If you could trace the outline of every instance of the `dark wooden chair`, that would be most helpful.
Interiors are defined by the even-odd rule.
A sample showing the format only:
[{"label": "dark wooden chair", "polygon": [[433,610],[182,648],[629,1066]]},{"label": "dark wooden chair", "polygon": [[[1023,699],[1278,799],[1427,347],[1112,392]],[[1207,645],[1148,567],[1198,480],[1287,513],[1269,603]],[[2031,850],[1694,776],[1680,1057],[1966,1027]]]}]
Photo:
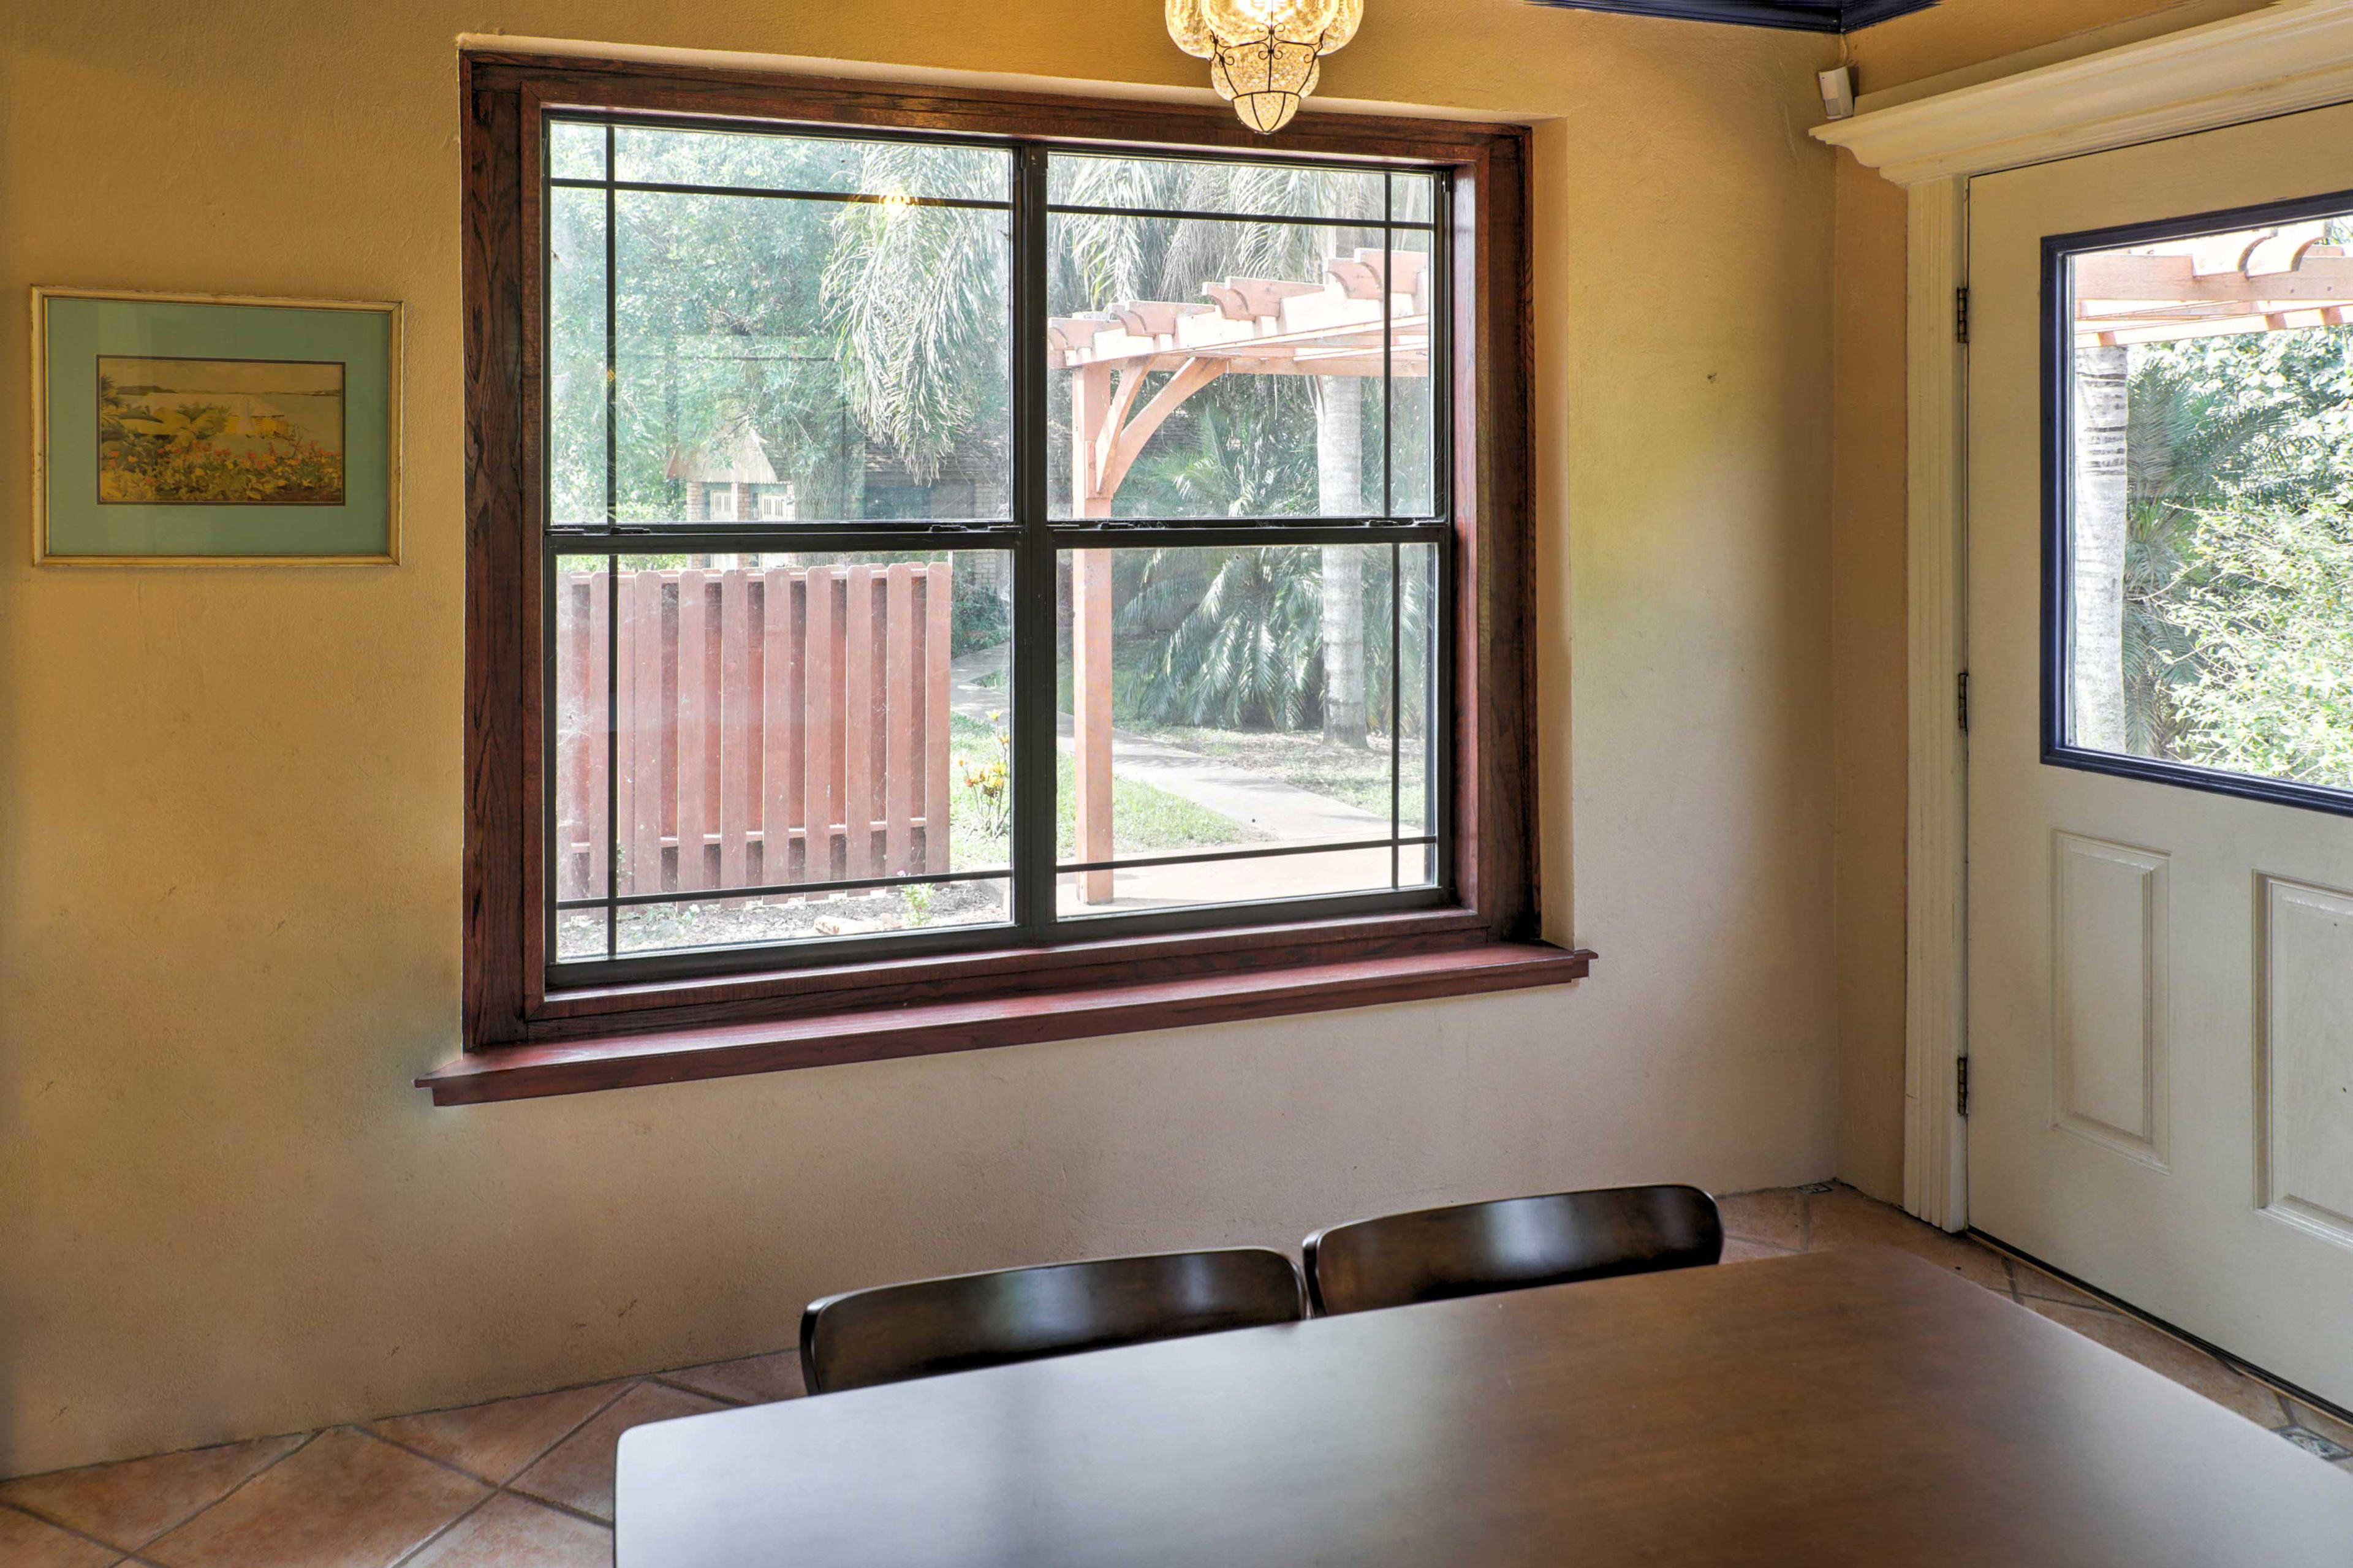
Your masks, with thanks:
[{"label": "dark wooden chair", "polygon": [[1300,1271],[1286,1255],[1264,1248],[1237,1248],[1119,1258],[948,1277],[857,1290],[823,1299],[807,1307],[801,1323],[800,1355],[807,1389],[812,1394],[1155,1340],[1299,1321],[1307,1314]]},{"label": "dark wooden chair", "polygon": [[1306,1277],[1316,1312],[1333,1315],[1468,1295],[1717,1263],[1724,1240],[1716,1205],[1708,1193],[1684,1185],[1649,1185],[1529,1196],[1396,1214],[1331,1227],[1305,1239]]}]

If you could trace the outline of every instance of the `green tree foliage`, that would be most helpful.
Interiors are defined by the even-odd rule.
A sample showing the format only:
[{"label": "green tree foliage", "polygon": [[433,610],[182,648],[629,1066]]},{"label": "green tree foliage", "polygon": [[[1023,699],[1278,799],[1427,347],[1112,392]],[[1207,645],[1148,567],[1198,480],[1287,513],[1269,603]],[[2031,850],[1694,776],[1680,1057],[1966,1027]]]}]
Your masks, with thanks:
[{"label": "green tree foliage", "polygon": [[[801,519],[898,516],[868,481],[930,486],[945,468],[1005,471],[1009,388],[1008,213],[927,204],[927,198],[1003,200],[1010,164],[993,151],[625,129],[616,136],[621,178],[707,187],[853,193],[881,199],[839,202],[674,191],[617,191],[608,236],[603,190],[559,187],[551,194],[550,508],[558,521],[593,521],[607,510],[608,397],[617,437],[609,459],[613,508],[624,522],[683,520],[687,477],[763,458],[796,492]],[[1054,162],[1055,201],[1106,210],[1052,216],[1049,261],[1051,310],[1074,314],[1125,299],[1200,300],[1204,283],[1236,275],[1320,281],[1325,257],[1379,240],[1379,231],[1339,225],[1108,216],[1146,208],[1322,216],[1337,210],[1333,174],[1293,168],[1146,159],[1070,158]],[[1132,701],[1142,717],[1294,727],[1320,722],[1324,626],[1315,549],[1161,551],[1117,581],[1122,666],[1150,670]],[[1192,397],[1155,433],[1117,495],[1120,516],[1306,517],[1318,511],[1316,395],[1312,376],[1230,374]],[[1430,445],[1427,404],[1401,398],[1386,444],[1381,398],[1368,385],[1364,414],[1365,495],[1377,505],[1385,444],[1406,468],[1426,461]],[[1366,552],[1364,665],[1372,721],[1388,723],[1389,557]],[[960,572],[954,622],[957,653],[1000,643],[1008,633],[1002,598]],[[1408,584],[1409,685],[1420,679],[1423,586]],[[1050,463],[1069,473],[1068,406],[1053,400]]]},{"label": "green tree foliage", "polygon": [[2128,455],[2132,535],[2126,567],[2126,674],[2130,750],[2241,773],[2353,786],[2353,330],[2316,328],[2187,341],[2134,350],[2130,386]]},{"label": "green tree foliage", "polygon": [[2342,511],[2250,510],[2222,509],[2207,515],[2199,541],[2206,567],[2171,606],[2172,617],[2187,635],[2197,676],[2172,691],[2180,726],[2176,754],[2232,771],[2342,788],[2353,786],[2353,520]]},{"label": "green tree foliage", "polygon": [[[1008,237],[1003,213],[919,205],[888,200],[844,206],[833,223],[821,291],[839,360],[840,394],[869,436],[900,452],[919,480],[928,483],[944,456],[960,443],[980,441],[1001,459],[1007,392]],[[939,156],[931,149],[881,142],[865,152],[861,185],[889,194],[920,188]],[[1003,199],[1005,171],[976,161],[957,160],[946,179],[955,195],[974,199]]]}]

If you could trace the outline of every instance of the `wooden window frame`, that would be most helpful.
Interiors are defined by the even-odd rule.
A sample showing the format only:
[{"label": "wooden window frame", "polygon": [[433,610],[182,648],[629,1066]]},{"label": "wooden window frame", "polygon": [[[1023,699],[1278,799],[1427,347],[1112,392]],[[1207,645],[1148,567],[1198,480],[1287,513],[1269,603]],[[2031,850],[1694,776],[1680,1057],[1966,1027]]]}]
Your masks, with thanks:
[{"label": "wooden window frame", "polygon": [[1538,941],[1529,377],[1528,132],[1522,126],[1303,111],[1275,146],[1286,152],[1440,165],[1452,173],[1452,360],[1451,901],[1438,907],[1267,923],[1264,916],[1210,930],[1084,936],[1036,944],[548,990],[544,960],[539,476],[541,416],[539,116],[564,109],[1002,135],[1033,140],[1267,150],[1221,106],[1126,101],[472,50],[461,57],[467,555],[463,1056],[417,1080],[441,1104],[534,1096],[1561,983],[1584,976],[1594,954]]}]

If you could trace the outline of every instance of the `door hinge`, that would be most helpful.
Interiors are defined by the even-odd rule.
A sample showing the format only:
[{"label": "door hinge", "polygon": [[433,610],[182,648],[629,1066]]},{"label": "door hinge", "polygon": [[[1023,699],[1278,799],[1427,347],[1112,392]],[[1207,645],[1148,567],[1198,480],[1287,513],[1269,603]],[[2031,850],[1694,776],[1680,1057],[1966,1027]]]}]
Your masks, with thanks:
[{"label": "door hinge", "polygon": [[1955,326],[1956,342],[1966,346],[1969,342],[1969,289],[1966,286],[1960,286],[1955,289]]},{"label": "door hinge", "polygon": [[1968,1117],[1969,1110],[1969,1058],[1966,1054],[1957,1058],[1957,1114],[1964,1119]]},{"label": "door hinge", "polygon": [[1957,676],[1957,720],[1959,730],[1965,734],[1969,731],[1969,675],[1965,669]]}]

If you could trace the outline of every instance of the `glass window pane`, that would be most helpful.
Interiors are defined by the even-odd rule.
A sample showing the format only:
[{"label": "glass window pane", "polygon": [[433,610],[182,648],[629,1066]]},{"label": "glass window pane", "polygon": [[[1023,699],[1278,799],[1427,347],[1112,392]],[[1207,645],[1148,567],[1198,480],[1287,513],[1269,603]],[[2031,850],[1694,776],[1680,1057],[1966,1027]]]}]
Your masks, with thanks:
[{"label": "glass window pane", "polygon": [[600,527],[607,518],[607,437],[606,192],[560,187],[550,192],[548,403],[549,453],[548,521],[555,527]]},{"label": "glass window pane", "polygon": [[[1436,544],[1399,544],[1394,567],[1400,593],[1394,635],[1395,655],[1385,660],[1376,684],[1395,669],[1394,702],[1400,720],[1396,727],[1398,752],[1398,831],[1402,837],[1436,836],[1438,805],[1437,768],[1439,753],[1431,733],[1430,714],[1444,710],[1435,700],[1438,673],[1436,651],[1440,552]],[[1430,871],[1415,868],[1404,877],[1408,885],[1430,880]]]},{"label": "glass window pane", "polygon": [[[1065,914],[1118,912],[1174,903],[1238,902],[1392,887],[1392,808],[1419,810],[1420,786],[1408,804],[1392,772],[1392,647],[1412,669],[1427,667],[1428,616],[1391,630],[1393,550],[1379,544],[1103,550],[1062,553],[1059,684],[1066,719],[1057,791],[1062,867],[1330,844],[1372,847],[1061,873],[1057,900]],[[1401,734],[1396,754],[1420,765],[1421,740],[1408,752]]]},{"label": "glass window pane", "polygon": [[[1053,215],[1049,223],[1050,496],[1055,517],[1356,518],[1377,515],[1382,503],[1380,426],[1385,250],[1379,228]],[[1401,340],[1395,356],[1400,375],[1413,369],[1413,351]]]},{"label": "glass window pane", "polygon": [[811,137],[789,134],[622,128],[615,132],[616,179],[628,182],[1009,203],[1011,155],[1003,149]]},{"label": "glass window pane", "polygon": [[1009,516],[1008,220],[1002,211],[627,191],[617,194],[618,516],[634,523],[1000,519]]},{"label": "glass window pane", "polygon": [[1436,177],[1429,174],[1396,174],[1391,175],[1392,216],[1395,220],[1425,223],[1434,221]]},{"label": "glass window pane", "polygon": [[630,957],[743,944],[802,944],[887,934],[1004,923],[1009,920],[1009,884],[1000,878],[949,882],[919,883],[891,889],[795,898],[708,897],[686,901],[625,906],[617,912],[617,939],[619,956]]},{"label": "glass window pane", "polygon": [[1436,513],[1435,452],[1436,385],[1431,357],[1432,287],[1430,237],[1426,231],[1392,230],[1388,273],[1395,281],[1388,298],[1390,320],[1388,418],[1390,422],[1388,515],[1399,517],[1428,517]]},{"label": "glass window pane", "polygon": [[607,141],[607,131],[604,125],[554,121],[548,122],[549,174],[554,178],[602,180],[605,176]]},{"label": "glass window pane", "polygon": [[[605,557],[572,557],[561,561],[554,579],[555,703],[552,766],[554,796],[550,852],[554,896],[560,904],[606,898],[609,863],[609,732],[608,684],[611,577]],[[556,948],[558,959],[600,957],[607,945],[605,911],[600,909],[558,910]]]},{"label": "glass window pane", "polygon": [[2073,746],[2306,784],[2353,789],[2353,329],[2339,323],[2353,294],[2353,220],[2338,217],[2140,245],[2070,258],[2074,340],[2068,409],[2073,458],[2067,521],[2065,679],[2067,737]]},{"label": "glass window pane", "polygon": [[[1008,868],[1012,695],[1003,686],[1009,651],[1010,557],[1005,552],[621,555],[563,557],[557,574],[556,892],[564,903],[605,897],[603,843],[616,843],[622,950],[828,935],[1001,919],[1005,894],[998,879],[789,893],[794,886],[942,877]],[[602,956],[604,919],[565,911],[559,931],[581,923],[580,952],[561,937],[560,956]],[[713,897],[756,888],[758,898]]]},{"label": "glass window pane", "polygon": [[1274,163],[1056,153],[1049,159],[1049,205],[1229,214],[1247,216],[1291,216],[1378,222],[1384,216],[1384,174],[1377,172]]}]

